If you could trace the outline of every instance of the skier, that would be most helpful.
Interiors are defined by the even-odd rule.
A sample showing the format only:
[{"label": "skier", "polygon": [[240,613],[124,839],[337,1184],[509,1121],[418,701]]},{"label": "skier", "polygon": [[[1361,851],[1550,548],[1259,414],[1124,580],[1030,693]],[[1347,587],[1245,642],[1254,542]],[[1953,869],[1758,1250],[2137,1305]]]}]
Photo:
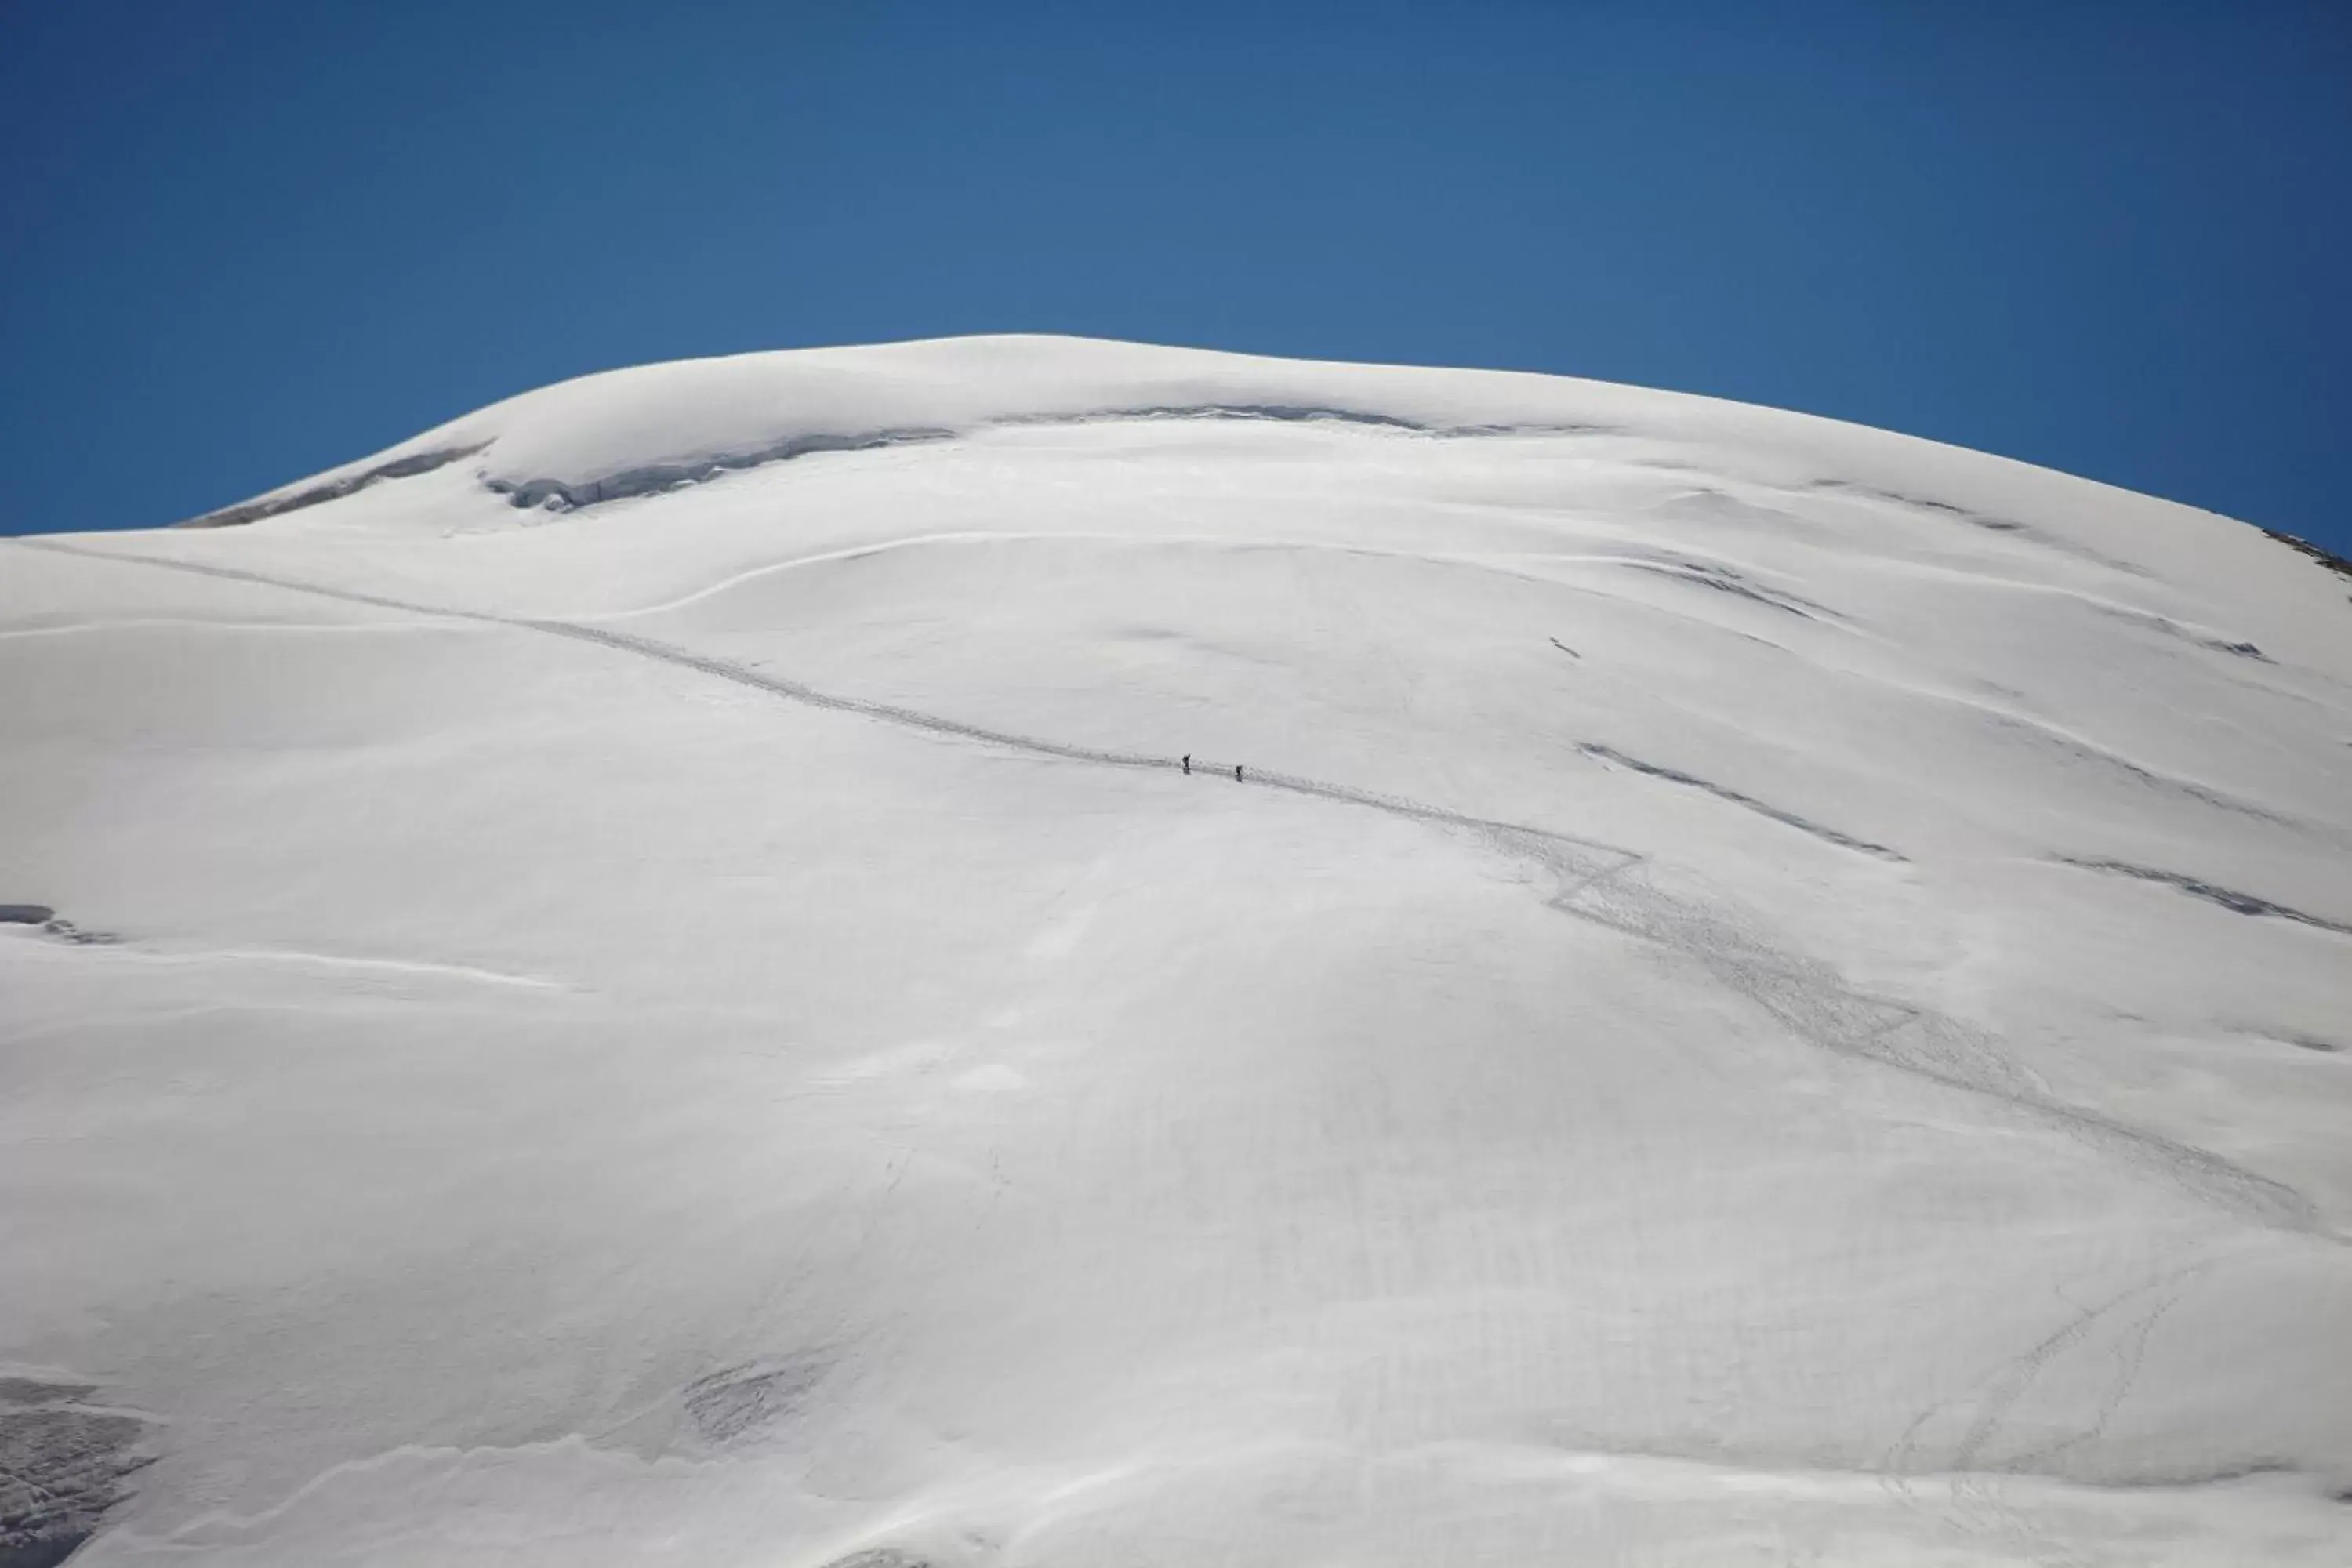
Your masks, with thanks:
[{"label": "skier", "polygon": [[1188,752],[1181,759],[1183,773],[1189,776],[1192,771],[1191,766],[1191,756]]},{"label": "skier", "polygon": [[1234,767],[1234,777],[1237,782],[1243,782],[1243,766],[1237,763]]}]

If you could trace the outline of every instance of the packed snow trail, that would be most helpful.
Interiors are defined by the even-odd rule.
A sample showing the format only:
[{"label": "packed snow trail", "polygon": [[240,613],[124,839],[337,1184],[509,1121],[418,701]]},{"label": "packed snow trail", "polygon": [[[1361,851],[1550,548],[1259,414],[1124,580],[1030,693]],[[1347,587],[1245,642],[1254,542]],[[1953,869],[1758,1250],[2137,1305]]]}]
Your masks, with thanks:
[{"label": "packed snow trail", "polygon": [[[9,542],[30,548],[184,572],[415,615],[530,631],[594,645],[690,669],[814,708],[873,718],[900,727],[965,739],[1030,754],[1119,768],[1180,770],[1182,763],[1176,757],[1090,747],[976,725],[898,705],[832,693],[724,660],[607,627],[552,619],[511,616],[442,606],[283,579],[234,568],[70,545],[55,541],[22,537]],[[1549,829],[1482,818],[1394,795],[1255,768],[1243,780],[1282,791],[1369,806],[1414,819],[1539,839],[1633,864],[1645,858],[1634,852],[1578,838]],[[1202,768],[1220,773],[1236,764],[1202,758]]]},{"label": "packed snow trail", "polygon": [[[978,725],[890,703],[832,693],[726,660],[611,628],[549,618],[510,616],[432,605],[285,579],[234,568],[70,545],[56,541],[25,538],[9,542],[24,547],[193,574],[415,615],[528,631],[584,643],[686,668],[821,710],[861,715],[900,727],[967,740],[1033,755],[1118,768],[1180,771],[1190,776],[1181,758],[1080,745]],[[1197,756],[1203,776],[1222,777],[1227,767],[1235,769],[1235,780],[1290,793],[1370,807],[1409,818],[1614,858],[1613,863],[1578,871],[1594,877],[1645,859],[1637,852],[1574,837],[1555,830],[1480,817],[1391,795],[1270,770],[1254,769],[1244,778],[1237,764]]]},{"label": "packed snow trail", "polygon": [[[2302,1194],[2211,1153],[2053,1100],[1981,1035],[1915,1005],[1854,992],[1822,963],[1781,952],[1752,931],[1628,879],[1650,856],[1548,829],[1478,816],[1381,792],[1218,761],[1196,755],[1202,779],[1219,783],[1230,767],[1234,783],[1370,808],[1440,826],[1468,830],[1497,851],[1534,861],[1558,881],[1553,909],[1685,952],[1726,987],[1759,1004],[1797,1035],[1824,1050],[1873,1061],[1949,1089],[1989,1099],[2112,1156],[2150,1169],[2221,1209],[2260,1225],[2302,1233],[2316,1227],[2316,1214]],[[460,609],[300,582],[239,569],[27,538],[12,541],[22,547],[183,572],[420,616],[485,625],[563,638],[698,672],[803,705],[1043,757],[1122,769],[1192,771],[1181,758],[1081,745],[970,723],[895,704],[847,697],[608,626]]]}]

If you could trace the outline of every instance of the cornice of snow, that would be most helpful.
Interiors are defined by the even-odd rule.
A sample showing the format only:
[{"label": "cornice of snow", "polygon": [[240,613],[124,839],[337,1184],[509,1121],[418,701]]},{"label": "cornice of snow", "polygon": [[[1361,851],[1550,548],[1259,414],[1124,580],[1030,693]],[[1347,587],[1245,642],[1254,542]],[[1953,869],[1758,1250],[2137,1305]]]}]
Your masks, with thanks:
[{"label": "cornice of snow", "polygon": [[422,474],[464,458],[478,458],[481,482],[519,506],[595,504],[805,455],[950,438],[994,426],[1131,418],[1199,417],[1339,422],[1447,436],[1604,431],[1631,397],[1668,406],[1706,400],[1539,374],[1316,363],[1053,336],[994,336],[765,353],[652,364],[593,374],[521,395],[461,417],[379,453],[189,521],[181,527],[226,527],[310,508],[378,482]]}]

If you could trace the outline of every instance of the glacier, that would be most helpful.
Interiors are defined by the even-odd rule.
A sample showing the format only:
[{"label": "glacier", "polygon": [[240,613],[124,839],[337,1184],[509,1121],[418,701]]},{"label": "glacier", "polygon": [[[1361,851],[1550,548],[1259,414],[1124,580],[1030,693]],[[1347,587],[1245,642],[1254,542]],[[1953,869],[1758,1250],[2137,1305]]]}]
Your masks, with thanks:
[{"label": "glacier", "polygon": [[870,1568],[1548,1563],[2346,1563],[2352,1543],[2352,581],[2330,560],[2216,515],[1989,456],[1805,416],[1557,376],[1303,363],[1068,338],[997,337],[745,355],[622,370],[529,393],[178,529],[0,540],[0,1562],[108,1564],[627,1563]]}]

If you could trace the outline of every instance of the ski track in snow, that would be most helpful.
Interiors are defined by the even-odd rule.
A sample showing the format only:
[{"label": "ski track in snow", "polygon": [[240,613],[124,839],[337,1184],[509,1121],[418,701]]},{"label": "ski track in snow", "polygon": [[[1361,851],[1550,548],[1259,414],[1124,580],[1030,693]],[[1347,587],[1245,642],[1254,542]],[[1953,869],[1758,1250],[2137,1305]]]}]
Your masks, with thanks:
[{"label": "ski track in snow", "polygon": [[[2059,1131],[2095,1154],[2135,1165],[2242,1219],[2273,1228],[2323,1235],[2312,1203],[2293,1188],[2198,1148],[2055,1100],[1982,1034],[1923,1008],[1853,990],[1826,964],[1784,952],[1752,928],[1649,887],[1641,874],[1649,855],[1543,828],[1481,817],[1387,794],[1271,770],[1247,769],[1242,783],[1363,807],[1473,834],[1496,851],[1539,865],[1560,885],[1549,904],[1562,912],[1680,952],[1818,1049],[1881,1065],[1995,1104],[2032,1122]],[[22,538],[8,542],[23,548],[181,572],[394,611],[559,637],[688,669],[820,710],[865,716],[913,731],[970,741],[1033,755],[1101,766],[1155,771],[1180,769],[1176,757],[1086,746],[974,724],[894,704],[843,696],[604,626],[454,608],[291,580],[236,568]],[[1232,782],[1233,763],[1197,757],[1204,783]]]},{"label": "ski track in snow", "polygon": [[[1884,1489],[1909,1510],[2026,1558],[2042,1562],[2059,1549],[2002,1492],[2003,1478],[2049,1473],[2061,1456],[2102,1440],[2116,1415],[2135,1391],[2154,1331],[2200,1279],[2228,1260],[2222,1252],[2208,1251],[2158,1268],[2076,1312],[2055,1329],[2003,1363],[1969,1395],[1931,1404],[1913,1419],[1876,1464]],[[2088,1346],[2113,1323],[2121,1324],[2106,1335],[2111,1372],[2089,1417],[2074,1432],[2000,1458],[1990,1456],[2014,1408],[2024,1400],[2048,1368],[2071,1352]],[[1939,1416],[1966,1412],[1969,1424],[1931,1466],[1919,1463],[1924,1430]],[[2221,1484],[2273,1468],[2257,1465],[2164,1478],[2160,1484],[2145,1479],[2110,1484],[2120,1486]],[[1917,1488],[1927,1481],[1941,1485],[1941,1510],[1929,1509]]]}]

